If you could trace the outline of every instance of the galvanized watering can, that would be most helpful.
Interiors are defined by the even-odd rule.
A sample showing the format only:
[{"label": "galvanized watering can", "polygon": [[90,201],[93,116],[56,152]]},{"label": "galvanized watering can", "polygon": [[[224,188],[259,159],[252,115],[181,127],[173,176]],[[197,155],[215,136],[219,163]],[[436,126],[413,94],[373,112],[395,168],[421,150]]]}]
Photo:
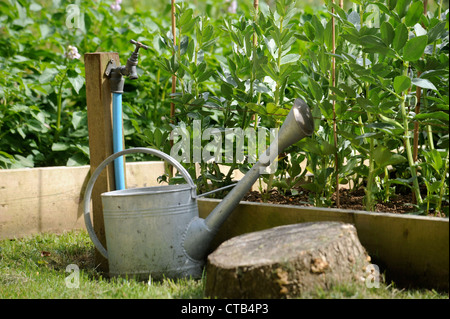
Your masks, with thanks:
[{"label": "galvanized watering can", "polygon": [[[222,224],[256,181],[265,167],[269,166],[285,148],[305,137],[312,135],[314,128],[313,120],[310,109],[302,99],[296,99],[279,132],[278,137],[261,156],[259,160],[235,186],[206,219],[199,218],[198,212],[196,187],[188,172],[175,159],[160,151],[147,148],[134,148],[118,152],[108,157],[94,172],[87,185],[84,203],[85,224],[91,239],[101,254],[108,259],[110,276],[131,276],[147,280],[150,276],[155,279],[189,277],[197,277],[201,276],[205,258],[208,252],[210,243]],[[102,201],[107,251],[99,241],[93,229],[90,214],[90,202],[94,184],[103,169],[115,159],[124,155],[139,152],[157,156],[174,166],[186,180],[187,184],[149,187],[106,192],[101,195]]]}]

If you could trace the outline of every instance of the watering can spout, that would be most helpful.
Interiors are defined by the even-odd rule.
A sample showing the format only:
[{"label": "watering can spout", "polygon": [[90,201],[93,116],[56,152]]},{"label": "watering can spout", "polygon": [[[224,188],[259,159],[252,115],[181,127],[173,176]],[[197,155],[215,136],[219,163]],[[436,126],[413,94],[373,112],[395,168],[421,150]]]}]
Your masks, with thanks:
[{"label": "watering can spout", "polygon": [[278,133],[278,137],[260,157],[259,161],[255,164],[223,200],[215,208],[206,219],[194,218],[190,223],[187,228],[183,245],[186,252],[193,259],[200,260],[204,258],[208,251],[210,243],[220,227],[256,181],[265,170],[278,156],[284,149],[297,142],[303,138],[312,135],[314,131],[314,124],[312,115],[309,107],[304,100],[297,98]]}]

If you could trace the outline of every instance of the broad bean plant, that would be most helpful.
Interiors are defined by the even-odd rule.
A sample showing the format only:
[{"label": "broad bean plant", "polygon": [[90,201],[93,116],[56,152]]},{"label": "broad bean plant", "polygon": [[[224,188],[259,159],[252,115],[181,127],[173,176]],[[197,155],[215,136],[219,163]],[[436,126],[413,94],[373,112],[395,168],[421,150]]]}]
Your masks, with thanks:
[{"label": "broad bean plant", "polygon": [[[138,69],[139,80],[125,82],[124,105],[124,131],[126,147],[146,146],[169,153],[184,140],[189,149],[177,149],[184,159],[183,163],[197,183],[200,193],[233,183],[233,172],[237,169],[245,173],[272,138],[271,134],[262,134],[255,145],[250,142],[251,133],[277,131],[296,98],[302,97],[312,109],[315,125],[314,135],[289,147],[279,156],[276,169],[265,174],[260,181],[260,191],[266,201],[273,187],[286,196],[296,196],[300,192],[309,192],[311,202],[318,206],[333,206],[333,195],[344,185],[365,190],[365,209],[373,211],[375,203],[413,192],[416,213],[448,213],[449,117],[449,32],[448,4],[442,1],[394,0],[346,0],[342,8],[337,1],[327,0],[320,2],[286,0],[274,1],[175,1],[174,12],[170,1],[54,0],[5,0],[0,3],[0,166],[4,169],[64,165],[89,165],[89,151],[83,55],[90,52],[118,52],[123,65],[133,49],[128,40],[134,39],[148,45],[151,49],[141,53]],[[180,178],[169,173],[160,180],[175,184]],[[131,160],[154,160],[151,156],[135,155]],[[234,134],[238,129],[248,134],[240,141]]]}]

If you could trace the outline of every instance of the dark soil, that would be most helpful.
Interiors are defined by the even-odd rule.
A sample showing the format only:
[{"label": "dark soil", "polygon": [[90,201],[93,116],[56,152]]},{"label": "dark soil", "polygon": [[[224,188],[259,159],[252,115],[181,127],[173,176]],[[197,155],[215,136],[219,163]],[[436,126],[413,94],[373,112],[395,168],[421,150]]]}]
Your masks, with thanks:
[{"label": "dark soil", "polygon": [[[392,196],[389,202],[378,202],[375,206],[374,210],[377,212],[396,213],[400,214],[413,213],[417,210],[413,203],[412,193],[407,194],[400,194]],[[310,195],[309,191],[302,189],[297,189],[298,194],[294,195],[284,195],[273,189],[270,193],[270,197],[267,201],[267,203],[276,204],[293,205],[310,206],[314,206],[310,199]],[[365,210],[364,198],[365,194],[364,189],[362,188],[352,191],[345,189],[340,189],[340,208],[344,209],[359,210]],[[242,200],[254,202],[263,202],[261,194],[257,191],[249,191]],[[332,202],[329,207],[333,208],[337,208],[336,203],[336,193],[331,197]],[[435,216],[434,212],[429,216]],[[437,216],[441,218],[446,216]]]}]

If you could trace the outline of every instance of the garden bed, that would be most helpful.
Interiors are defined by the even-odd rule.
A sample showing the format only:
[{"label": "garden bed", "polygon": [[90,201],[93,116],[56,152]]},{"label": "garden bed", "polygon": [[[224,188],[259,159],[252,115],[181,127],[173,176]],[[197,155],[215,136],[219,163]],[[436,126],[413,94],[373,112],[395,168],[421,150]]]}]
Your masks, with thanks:
[{"label": "garden bed", "polygon": [[[446,218],[375,212],[321,207],[313,207],[302,205],[285,205],[265,203],[248,202],[242,201],[222,226],[212,244],[212,249],[218,247],[222,242],[239,235],[283,225],[308,222],[335,221],[353,224],[356,228],[361,244],[365,247],[372,259],[386,275],[388,279],[405,286],[425,287],[448,290],[449,276],[449,219]],[[221,200],[215,199],[198,199],[200,217],[206,218]]]},{"label": "garden bed", "polygon": [[[297,189],[296,195],[288,194],[283,194],[275,189],[270,191],[270,196],[265,202],[260,192],[256,191],[251,191],[246,194],[243,200],[253,202],[264,202],[272,204],[295,205],[301,205],[311,207],[315,206],[311,202],[312,192],[307,190]],[[391,196],[390,200],[386,202],[380,201],[375,204],[374,209],[375,212],[387,213],[406,214],[415,213],[418,209],[412,204],[414,201],[413,196],[411,192],[403,194],[398,194]],[[365,210],[364,198],[365,192],[363,188],[360,188],[355,190],[345,189],[340,189],[340,206],[339,208],[353,210]],[[337,208],[336,203],[336,193],[334,193],[331,198],[331,203],[330,208]],[[427,216],[446,217],[447,216],[432,212]]]}]

